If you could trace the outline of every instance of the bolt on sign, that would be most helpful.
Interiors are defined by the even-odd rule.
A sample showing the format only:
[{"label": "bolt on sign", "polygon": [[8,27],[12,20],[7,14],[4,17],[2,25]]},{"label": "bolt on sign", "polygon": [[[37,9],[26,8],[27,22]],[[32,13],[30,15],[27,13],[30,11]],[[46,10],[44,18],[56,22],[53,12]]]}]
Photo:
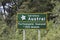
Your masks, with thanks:
[{"label": "bolt on sign", "polygon": [[26,28],[31,29],[42,29],[46,28],[47,24],[46,20],[47,22],[47,14],[43,13],[18,13],[17,16],[17,27],[20,29],[28,29]]}]

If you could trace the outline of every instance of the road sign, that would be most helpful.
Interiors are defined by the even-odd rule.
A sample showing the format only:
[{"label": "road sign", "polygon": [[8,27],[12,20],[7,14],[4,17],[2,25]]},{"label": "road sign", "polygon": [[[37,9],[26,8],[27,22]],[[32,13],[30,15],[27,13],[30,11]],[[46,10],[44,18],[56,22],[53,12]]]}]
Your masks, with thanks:
[{"label": "road sign", "polygon": [[18,13],[17,16],[18,17],[17,20],[18,21],[17,25],[19,29],[24,29],[28,28],[31,29],[38,28],[38,29],[42,28],[46,28],[47,21],[46,23],[47,18],[46,14],[42,13]]}]

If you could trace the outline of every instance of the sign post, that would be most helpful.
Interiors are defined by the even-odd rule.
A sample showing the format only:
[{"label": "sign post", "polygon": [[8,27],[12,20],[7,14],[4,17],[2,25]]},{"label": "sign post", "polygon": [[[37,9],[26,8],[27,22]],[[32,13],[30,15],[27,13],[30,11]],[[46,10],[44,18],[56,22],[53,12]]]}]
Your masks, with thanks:
[{"label": "sign post", "polygon": [[38,28],[38,40],[40,40],[41,36],[40,35],[40,30]]},{"label": "sign post", "polygon": [[25,30],[23,28],[23,40],[25,40]]},{"label": "sign post", "polygon": [[38,29],[38,36],[38,40],[40,40],[40,30],[39,29],[46,29],[46,23],[47,25],[46,19],[47,21],[46,17],[47,19],[46,14],[42,13],[18,13],[17,16],[18,16],[18,20],[16,21],[18,21],[17,25],[19,29],[23,29],[23,36],[23,40],[25,40],[25,30],[24,29]]}]

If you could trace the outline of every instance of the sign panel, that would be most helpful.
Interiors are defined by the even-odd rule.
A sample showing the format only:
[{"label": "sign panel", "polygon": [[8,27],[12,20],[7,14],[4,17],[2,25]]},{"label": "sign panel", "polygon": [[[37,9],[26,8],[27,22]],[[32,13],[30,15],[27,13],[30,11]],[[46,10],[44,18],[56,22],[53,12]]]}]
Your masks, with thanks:
[{"label": "sign panel", "polygon": [[18,16],[17,21],[18,21],[17,25],[19,29],[26,29],[27,28],[31,29],[38,28],[38,29],[42,28],[46,28],[46,23],[47,25],[46,19],[46,17],[47,19],[46,14],[40,13],[19,13],[18,15],[17,13],[17,18]]}]

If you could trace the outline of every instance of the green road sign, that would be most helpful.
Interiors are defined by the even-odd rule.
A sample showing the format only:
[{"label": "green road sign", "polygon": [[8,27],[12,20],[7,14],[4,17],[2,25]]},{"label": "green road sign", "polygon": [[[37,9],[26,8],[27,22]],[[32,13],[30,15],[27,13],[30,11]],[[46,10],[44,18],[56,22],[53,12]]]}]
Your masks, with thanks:
[{"label": "green road sign", "polygon": [[21,13],[17,14],[17,22],[18,20],[17,25],[19,29],[23,29],[30,28],[28,29],[40,28],[46,28],[47,23],[46,20],[47,20],[46,17],[47,19],[46,14],[40,13]]}]

